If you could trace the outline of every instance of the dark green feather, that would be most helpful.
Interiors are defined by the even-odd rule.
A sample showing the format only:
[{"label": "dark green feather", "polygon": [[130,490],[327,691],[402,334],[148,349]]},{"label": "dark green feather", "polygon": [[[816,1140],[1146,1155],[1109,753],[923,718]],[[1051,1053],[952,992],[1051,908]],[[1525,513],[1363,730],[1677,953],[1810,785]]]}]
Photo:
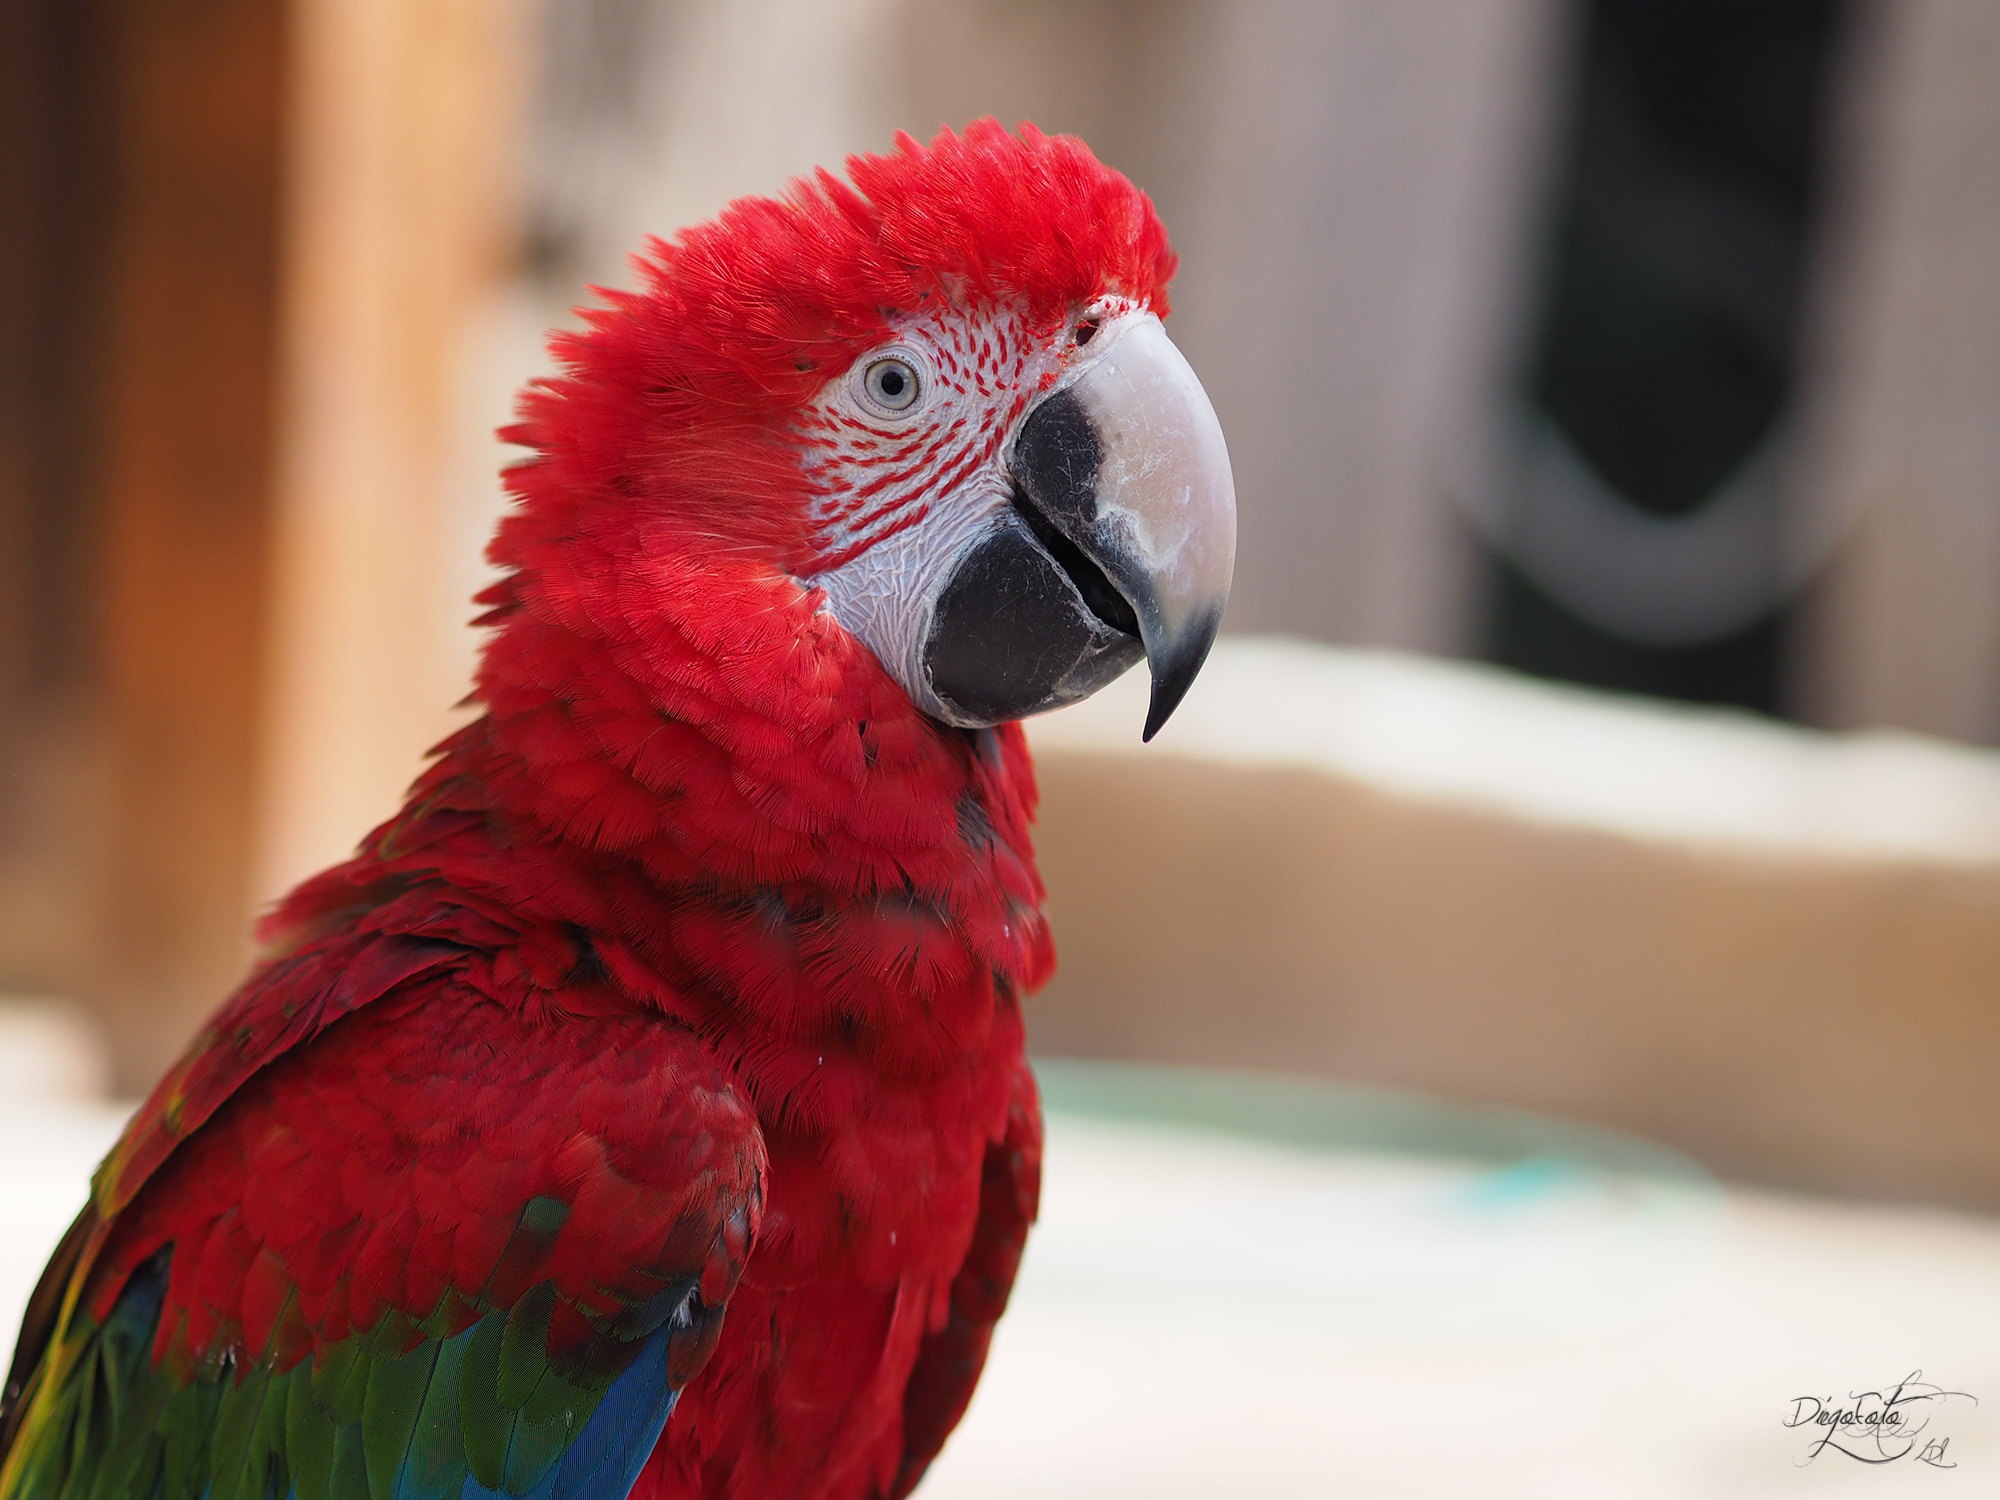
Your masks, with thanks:
[{"label": "dark green feather", "polygon": [[368,1339],[351,1337],[320,1350],[315,1357],[311,1380],[313,1395],[336,1424],[345,1425],[361,1421],[368,1384],[372,1352]]},{"label": "dark green feather", "polygon": [[285,1417],[286,1448],[299,1500],[328,1500],[337,1426],[324,1406],[314,1396],[310,1365],[297,1366],[288,1382]]},{"label": "dark green feather", "polygon": [[490,1490],[500,1488],[512,1416],[498,1401],[497,1392],[503,1320],[491,1316],[476,1324],[468,1343],[461,1373],[460,1411],[462,1436],[469,1468],[479,1483]]},{"label": "dark green feather", "polygon": [[437,1361],[413,1434],[408,1457],[407,1487],[426,1500],[457,1500],[468,1469],[460,1428],[462,1379],[468,1347],[477,1330],[473,1327],[441,1343]]},{"label": "dark green feather", "polygon": [[333,1464],[329,1472],[328,1493],[332,1500],[368,1500],[369,1492],[362,1430],[359,1423],[349,1423],[340,1427],[336,1435]]},{"label": "dark green feather", "polygon": [[378,1355],[371,1366],[361,1426],[370,1488],[374,1500],[392,1500],[397,1476],[410,1445],[438,1355],[438,1341],[426,1341],[404,1355]]},{"label": "dark green feather", "polygon": [[506,1316],[497,1371],[496,1398],[503,1407],[517,1410],[525,1405],[546,1368],[547,1335],[555,1301],[554,1285],[544,1281],[523,1294]]},{"label": "dark green feather", "polygon": [[646,1342],[603,1324],[586,1346],[551,1360],[548,1341],[557,1298],[546,1280],[522,1293],[507,1313],[491,1312],[449,1338],[433,1335],[406,1350],[385,1344],[412,1336],[413,1325],[401,1319],[323,1347],[288,1370],[225,1359],[186,1375],[151,1360],[165,1292],[167,1262],[164,1254],[135,1274],[102,1327],[79,1326],[64,1338],[75,1359],[52,1410],[23,1429],[23,1466],[9,1500],[295,1500],[458,1500],[469,1476],[487,1490],[522,1496],[547,1479]]}]

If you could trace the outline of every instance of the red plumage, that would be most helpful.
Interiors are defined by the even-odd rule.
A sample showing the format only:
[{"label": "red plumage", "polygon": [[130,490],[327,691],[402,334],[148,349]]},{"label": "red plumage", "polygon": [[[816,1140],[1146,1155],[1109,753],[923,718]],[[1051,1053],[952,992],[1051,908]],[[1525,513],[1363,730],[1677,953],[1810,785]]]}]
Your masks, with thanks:
[{"label": "red plumage", "polygon": [[[1113,291],[1162,313],[1174,259],[1148,201],[1076,141],[982,124],[849,163],[852,187],[824,173],[649,249],[640,290],[615,293],[554,345],[564,371],[526,394],[510,438],[535,452],[507,476],[518,505],[498,533],[476,722],[447,742],[400,812],[347,863],[301,886],[262,927],[270,956],[148,1102],[97,1181],[96,1226],[78,1264],[84,1308],[102,1319],[133,1271],[164,1244],[175,1247],[155,1351],[178,1369],[265,1355],[282,1369],[356,1330],[454,1333],[544,1276],[559,1288],[552,1350],[687,1266],[728,1313],[713,1347],[677,1355],[690,1382],[635,1495],[844,1496],[904,1493],[963,1412],[1035,1210],[1041,1132],[1018,1004],[1053,963],[1028,833],[1036,791],[1019,727],[957,731],[930,718],[797,579],[816,554],[800,423],[810,401],[904,314],[944,306],[1009,308],[1030,327],[1054,328],[1091,298]],[[523,1240],[513,1214],[537,1194],[562,1199],[568,1217],[546,1240]]]}]

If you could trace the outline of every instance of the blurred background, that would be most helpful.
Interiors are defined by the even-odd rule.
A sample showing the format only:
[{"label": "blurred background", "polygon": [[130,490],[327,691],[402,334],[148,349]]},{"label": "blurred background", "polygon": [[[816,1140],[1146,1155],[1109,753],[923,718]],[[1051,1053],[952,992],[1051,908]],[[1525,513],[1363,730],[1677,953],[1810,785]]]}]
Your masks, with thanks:
[{"label": "blurred background", "polygon": [[1154,753],[1137,755],[1135,708],[1115,696],[1035,727],[1046,799],[1041,841],[1065,966],[1030,1018],[1041,1053],[1274,1069],[1418,1089],[1470,1107],[1520,1107],[1658,1140],[1733,1181],[1865,1200],[2000,1209],[2000,634],[2000,7],[1983,0],[275,0],[271,0],[17,0],[0,9],[0,990],[21,997],[0,1045],[44,1059],[3,1076],[139,1093],[241,973],[253,911],[386,817],[463,694],[477,642],[466,623],[507,455],[490,434],[586,284],[622,285],[639,244],[824,163],[986,113],[1078,134],[1154,196],[1183,259],[1170,329],[1211,392],[1237,468],[1242,544],[1223,650]]}]

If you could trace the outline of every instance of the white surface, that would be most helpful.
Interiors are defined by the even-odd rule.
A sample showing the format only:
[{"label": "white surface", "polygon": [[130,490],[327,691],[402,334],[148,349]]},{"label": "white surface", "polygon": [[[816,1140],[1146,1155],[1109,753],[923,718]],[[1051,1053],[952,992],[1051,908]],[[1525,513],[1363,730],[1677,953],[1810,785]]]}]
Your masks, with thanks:
[{"label": "white surface", "polygon": [[35,1101],[100,1097],[109,1086],[110,1066],[103,1038],[77,1007],[52,999],[0,995],[0,1109]]},{"label": "white surface", "polygon": [[[1043,1214],[972,1411],[920,1493],[929,1500],[1095,1497],[1530,1497],[1559,1500],[1994,1493],[2000,1481],[2000,1221],[1917,1210],[1838,1205],[1530,1163],[1500,1169],[1433,1158],[1308,1151],[1165,1126],[1116,1123],[1052,1112]],[[76,1104],[0,1112],[0,1315],[10,1327],[125,1110]],[[1929,1379],[1986,1399],[1938,1410],[1928,1436],[1948,1437],[1952,1474],[1905,1460],[1870,1468],[1830,1452],[1804,1465],[1807,1434],[1782,1427],[1795,1395],[1837,1394],[1890,1382],[1919,1367]]]},{"label": "white surface", "polygon": [[[2000,862],[2000,754],[1899,733],[1829,735],[1727,711],[1686,707],[1549,684],[1484,666],[1390,653],[1338,649],[1273,638],[1224,637],[1175,716],[1154,741],[1154,750],[1244,766],[1321,768],[1398,794],[1470,803],[1558,824],[1768,853],[1949,862]],[[1144,671],[1133,671],[1085,703],[1027,722],[1036,747],[1138,752],[1147,692]]]},{"label": "white surface", "polygon": [[[1573,1173],[1495,1187],[1493,1169],[1411,1158],[1328,1155],[1052,1114],[1043,1214],[973,1407],[920,1493],[927,1500],[998,1500],[1002,1497],[1532,1497],[1539,1500],[2000,1492],[2000,1222],[1928,1212],[1830,1205],[1755,1193]],[[1783,1428],[1793,1398],[1888,1384],[1914,1369],[1988,1402],[1952,1401],[1931,1420],[1955,1474],[1904,1459],[1871,1468],[1830,1451],[1806,1464],[1808,1434]]]},{"label": "white surface", "polygon": [[119,1133],[133,1105],[70,1100],[0,1105],[0,1201],[0,1339],[10,1352],[24,1307],[50,1253],[86,1200],[90,1175]]}]

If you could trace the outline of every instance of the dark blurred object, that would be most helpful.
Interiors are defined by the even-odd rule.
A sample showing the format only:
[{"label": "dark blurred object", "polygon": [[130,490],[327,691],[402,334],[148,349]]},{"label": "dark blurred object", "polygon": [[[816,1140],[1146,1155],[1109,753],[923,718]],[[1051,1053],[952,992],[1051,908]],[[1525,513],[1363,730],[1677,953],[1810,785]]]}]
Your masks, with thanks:
[{"label": "dark blurred object", "polygon": [[[1724,0],[1592,0],[1585,15],[1539,315],[1532,339],[1523,400],[1581,465],[1595,505],[1625,505],[1656,518],[1690,518],[1707,507],[1783,507],[1787,497],[1778,484],[1732,493],[1732,482],[1786,442],[1785,421],[1800,378],[1803,317],[1821,194],[1822,139],[1847,9],[1839,0],[1778,0],[1751,6]],[[1642,543],[1626,552],[1602,547],[1571,562],[1555,549],[1489,551],[1488,656],[1508,666],[1590,685],[1784,712],[1789,582],[1782,568],[1708,599],[1684,589],[1682,609],[1643,616],[1624,606],[1649,580],[1598,577],[1577,588],[1575,570],[1656,567]],[[1743,550],[1777,534],[1783,517],[1768,513],[1755,528],[1707,527],[1710,571],[1755,565]],[[1686,526],[1670,529],[1677,542],[1695,536]]]},{"label": "dark blurred object", "polygon": [[89,675],[83,555],[97,477],[93,394],[101,384],[112,205],[109,165],[116,153],[106,104],[111,91],[104,5],[23,0],[0,9],[0,528],[0,730],[9,754],[37,703]]},{"label": "dark blurred object", "polygon": [[[240,965],[251,837],[250,809],[276,398],[282,81],[287,8],[277,0],[21,0],[0,9],[0,465],[0,785],[0,984],[164,996],[197,989],[218,996]],[[154,1052],[186,1022],[141,1006],[120,1040]]]}]

